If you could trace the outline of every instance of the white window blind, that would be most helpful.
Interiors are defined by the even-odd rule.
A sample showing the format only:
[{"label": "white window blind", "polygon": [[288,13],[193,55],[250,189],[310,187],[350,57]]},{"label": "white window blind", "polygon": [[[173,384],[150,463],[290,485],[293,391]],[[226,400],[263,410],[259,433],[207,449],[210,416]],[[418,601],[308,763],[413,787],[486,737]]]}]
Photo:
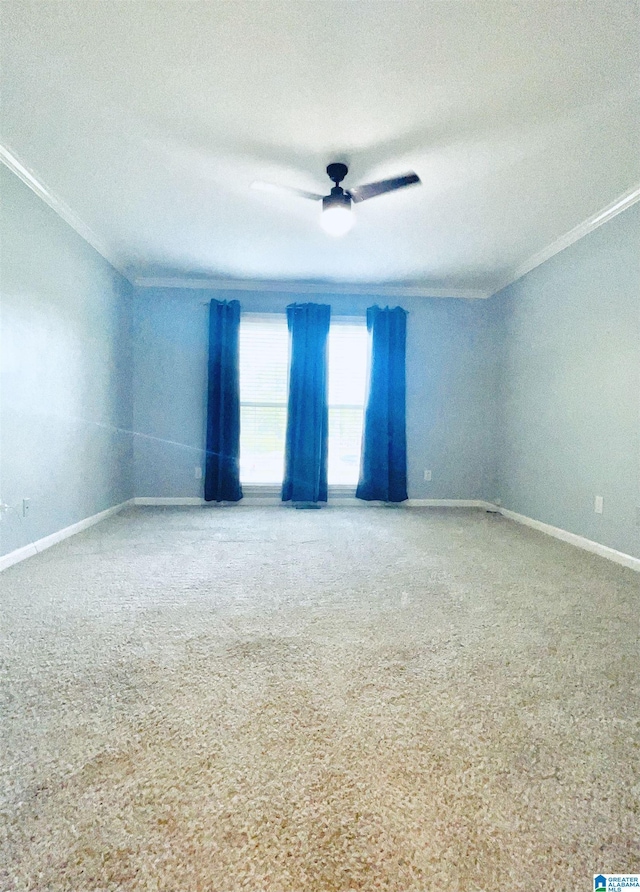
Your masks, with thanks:
[{"label": "white window blind", "polygon": [[[264,315],[242,314],[240,326],[240,381],[241,427],[240,475],[242,483],[280,485],[283,480],[288,390],[289,336],[285,314]],[[328,392],[329,414],[328,481],[330,485],[356,485],[359,474],[364,404],[368,361],[369,339],[364,319],[338,319],[331,321],[328,343]]]},{"label": "white window blind", "polygon": [[283,479],[287,405],[289,340],[286,316],[279,314],[264,316],[242,314],[240,326],[240,391],[241,413],[240,476],[242,483],[281,484]]},{"label": "white window blind", "polygon": [[328,365],[329,369],[329,388],[328,393],[329,417],[328,482],[333,485],[356,485],[359,477],[364,404],[368,363],[369,340],[365,320],[353,319],[332,321],[329,336]]}]

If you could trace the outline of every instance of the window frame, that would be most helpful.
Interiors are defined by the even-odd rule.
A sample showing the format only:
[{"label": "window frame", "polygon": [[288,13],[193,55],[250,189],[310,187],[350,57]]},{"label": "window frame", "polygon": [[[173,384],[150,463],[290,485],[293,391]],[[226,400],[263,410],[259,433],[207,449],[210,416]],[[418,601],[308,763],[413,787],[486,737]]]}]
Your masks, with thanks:
[{"label": "window frame", "polygon": [[[332,315],[330,325],[336,324],[342,326],[364,327],[366,332],[366,313],[358,314],[354,313],[347,315]],[[329,495],[333,494],[344,497],[349,496],[355,497],[357,483],[344,484],[336,483],[328,483],[328,489]],[[363,415],[363,426],[364,424],[364,414],[366,407],[367,391],[365,385],[365,392],[363,398],[363,403],[351,404],[339,403],[333,404],[327,401],[328,411],[332,408],[357,409],[362,409]],[[370,356],[368,352],[367,359],[367,364],[365,372],[367,382],[369,376]]]},{"label": "window frame", "polygon": [[[240,381],[240,414],[241,416],[243,407],[252,408],[268,407],[285,409],[285,438],[286,436],[286,413],[288,409],[288,398],[290,363],[290,340],[289,342],[286,366],[287,372],[284,402],[243,401],[241,397],[242,391],[242,386]],[[250,310],[246,311],[241,309],[240,320],[240,343],[241,341],[241,331],[243,319],[250,319],[256,322],[270,323],[276,318],[280,323],[283,319],[286,328],[287,324],[286,310],[282,311],[278,310],[271,312],[258,311],[254,312]],[[244,494],[249,496],[253,494],[266,495],[280,495],[282,483],[266,482],[243,482],[241,475],[240,481]],[[241,450],[239,455],[242,455],[242,429],[240,435]],[[242,358],[239,353],[239,368],[241,371]],[[283,465],[282,474],[284,478],[284,449],[283,452]]]},{"label": "window frame", "polygon": [[[262,483],[250,482],[246,483],[241,480],[241,484],[245,495],[279,496],[283,483]],[[271,312],[259,311],[241,310],[240,326],[244,318],[249,318],[253,321],[271,322],[274,318],[284,319],[285,325],[287,321],[286,309]],[[354,314],[344,315],[331,315],[330,322],[330,329],[334,324],[342,326],[366,326],[366,314]],[[328,483],[328,496],[348,497],[355,496],[357,484],[334,484]],[[288,411],[288,397],[284,403],[278,402],[240,401],[240,411],[244,407],[265,407],[284,408]],[[328,400],[327,407],[354,409],[362,409],[364,422],[364,412],[366,408],[366,390],[362,404],[331,404]],[[287,382],[286,387],[288,395],[290,368],[290,334],[289,336],[289,348],[287,360]],[[368,355],[366,374],[368,379],[370,359]]]}]

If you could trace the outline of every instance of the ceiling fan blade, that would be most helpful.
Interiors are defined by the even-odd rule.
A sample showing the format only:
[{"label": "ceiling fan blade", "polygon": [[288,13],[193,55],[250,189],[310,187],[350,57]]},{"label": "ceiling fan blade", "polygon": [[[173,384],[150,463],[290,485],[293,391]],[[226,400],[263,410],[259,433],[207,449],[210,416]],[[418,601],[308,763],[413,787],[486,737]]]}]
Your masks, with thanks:
[{"label": "ceiling fan blade", "polygon": [[290,194],[307,199],[314,200],[322,200],[322,195],[299,189],[292,187],[259,181],[255,181],[250,184],[250,188],[258,191],[274,193],[283,193]]},{"label": "ceiling fan blade", "polygon": [[349,193],[354,203],[360,202],[388,192],[397,190],[412,185],[422,183],[417,174],[411,172],[404,175],[389,179],[359,186],[349,189]]}]

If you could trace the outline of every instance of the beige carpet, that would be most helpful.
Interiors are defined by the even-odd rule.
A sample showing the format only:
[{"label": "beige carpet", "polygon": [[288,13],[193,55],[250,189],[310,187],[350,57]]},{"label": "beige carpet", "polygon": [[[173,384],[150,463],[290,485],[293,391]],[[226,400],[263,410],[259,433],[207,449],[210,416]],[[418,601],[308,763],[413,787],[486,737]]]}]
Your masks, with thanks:
[{"label": "beige carpet", "polygon": [[479,510],[327,509],[320,511],[245,509],[138,509],[123,514],[0,574],[3,692],[0,890],[132,890],[289,892],[366,890],[476,892],[591,890],[593,872],[640,871],[640,575]]}]

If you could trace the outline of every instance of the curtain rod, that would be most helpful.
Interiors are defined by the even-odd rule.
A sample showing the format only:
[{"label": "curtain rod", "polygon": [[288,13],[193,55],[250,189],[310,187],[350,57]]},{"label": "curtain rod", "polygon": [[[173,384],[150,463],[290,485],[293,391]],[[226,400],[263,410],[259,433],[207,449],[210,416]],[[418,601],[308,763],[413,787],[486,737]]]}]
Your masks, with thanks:
[{"label": "curtain rod", "polygon": [[[282,310],[272,310],[274,311],[262,310],[255,311],[247,310],[242,310],[241,306],[241,312],[247,312],[258,315],[271,315],[285,312]],[[337,316],[355,316],[364,315],[364,313],[354,313],[350,314],[342,313],[337,314]],[[209,306],[213,298],[208,300],[197,302],[202,306]],[[410,311],[400,307],[407,315]],[[386,307],[390,309],[395,309],[395,307]]]}]

